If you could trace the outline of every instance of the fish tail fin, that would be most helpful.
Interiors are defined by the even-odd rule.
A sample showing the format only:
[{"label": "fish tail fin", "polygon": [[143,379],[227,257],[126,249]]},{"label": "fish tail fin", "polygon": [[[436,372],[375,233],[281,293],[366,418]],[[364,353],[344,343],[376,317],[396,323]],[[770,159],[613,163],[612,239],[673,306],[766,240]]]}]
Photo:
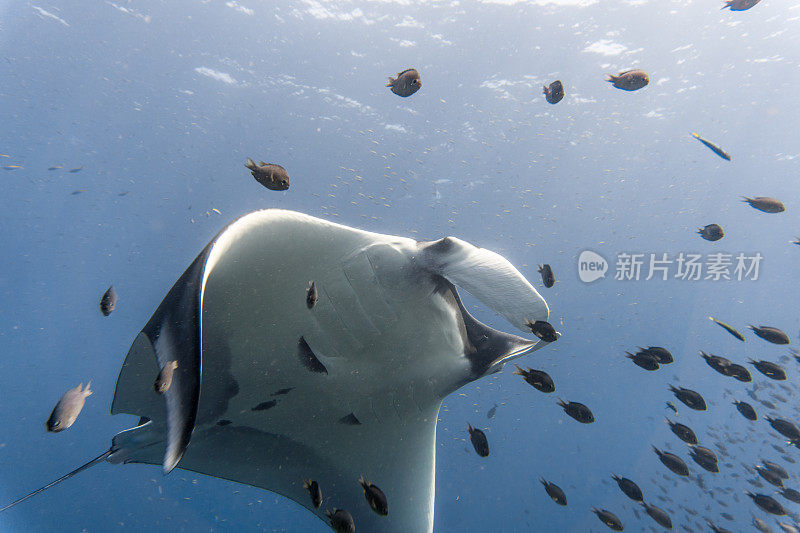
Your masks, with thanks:
[{"label": "fish tail fin", "polygon": [[617,78],[615,75],[611,74],[606,74],[605,77],[605,81],[613,83],[616,79]]},{"label": "fish tail fin", "polygon": [[392,87],[396,81],[396,78],[390,77],[388,77],[388,82],[386,85],[386,87]]},{"label": "fish tail fin", "polygon": [[255,170],[256,169],[256,165],[254,161],[250,158],[248,156],[247,161],[244,166],[249,169],[251,170]]},{"label": "fish tail fin", "polygon": [[694,138],[699,139],[700,139],[700,135],[698,133],[692,132],[691,134]]},{"label": "fish tail fin", "polygon": [[91,383],[91,380],[90,380],[82,392],[87,396],[92,395],[94,391],[90,390]]},{"label": "fish tail fin", "polygon": [[513,372],[512,375],[524,375],[524,373],[523,369],[518,366],[519,365],[514,364],[516,371]]},{"label": "fish tail fin", "polygon": [[110,449],[95,458],[65,475],[11,503],[1,508],[0,507],[0,512],[5,511],[30,498],[64,481],[106,459],[112,454]]}]

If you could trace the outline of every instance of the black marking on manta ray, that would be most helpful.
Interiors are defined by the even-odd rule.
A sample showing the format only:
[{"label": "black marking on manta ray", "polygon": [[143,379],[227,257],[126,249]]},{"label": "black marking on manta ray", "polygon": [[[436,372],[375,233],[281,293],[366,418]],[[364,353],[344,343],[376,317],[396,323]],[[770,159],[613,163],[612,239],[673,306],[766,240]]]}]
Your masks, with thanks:
[{"label": "black marking on manta ray", "polygon": [[272,397],[280,395],[285,395],[287,394],[294,389],[294,387],[290,387],[288,388],[284,388],[270,394]]},{"label": "black marking on manta ray", "polygon": [[361,425],[361,423],[354,414],[352,412],[347,415],[339,419],[339,423],[345,424],[348,425]]},{"label": "black marking on manta ray", "polygon": [[298,342],[298,354],[301,362],[305,368],[312,372],[328,374],[327,368],[325,366],[315,355],[308,344],[302,336],[301,336]]},{"label": "black marking on manta ray", "polygon": [[272,400],[264,402],[263,402],[252,408],[251,411],[259,411],[271,409],[277,405],[277,400]]},{"label": "black marking on manta ray", "polygon": [[224,420],[219,420],[216,425],[219,426],[223,427],[231,424],[232,422],[231,420],[223,419]]}]

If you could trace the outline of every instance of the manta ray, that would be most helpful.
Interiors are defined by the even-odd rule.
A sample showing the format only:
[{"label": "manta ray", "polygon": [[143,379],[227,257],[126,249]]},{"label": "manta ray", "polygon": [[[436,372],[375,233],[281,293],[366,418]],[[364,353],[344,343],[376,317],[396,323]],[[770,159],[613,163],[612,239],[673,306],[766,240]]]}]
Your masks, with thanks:
[{"label": "manta ray", "polygon": [[[110,413],[140,416],[137,426],[114,435],[109,450],[71,473],[0,510],[4,510],[100,462],[160,464],[165,475],[176,467],[263,488],[283,495],[326,521],[325,509],[341,508],[351,512],[359,532],[429,532],[433,531],[436,424],[443,398],[466,384],[502,369],[505,363],[548,344],[491,329],[467,312],[456,287],[462,288],[524,332],[528,321],[548,319],[549,307],[533,286],[504,257],[451,236],[429,242],[368,232],[291,211],[271,209],[246,214],[228,225],[206,246],[170,290],[132,344],[118,377]],[[371,510],[358,480],[362,476],[386,493],[389,513],[382,517]],[[171,386],[162,396],[154,392],[153,383],[160,370],[177,361]],[[324,504],[317,510],[303,485],[306,478],[319,482]],[[306,293],[312,280],[319,296],[314,306],[307,305]]]}]

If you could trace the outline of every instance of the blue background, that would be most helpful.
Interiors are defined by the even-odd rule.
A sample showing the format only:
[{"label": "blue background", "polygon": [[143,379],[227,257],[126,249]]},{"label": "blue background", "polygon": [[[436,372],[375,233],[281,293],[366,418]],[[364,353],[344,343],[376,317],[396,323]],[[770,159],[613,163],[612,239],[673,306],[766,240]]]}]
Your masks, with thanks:
[{"label": "blue background", "polygon": [[[800,233],[797,177],[800,172],[800,105],[800,9],[790,1],[766,0],[742,14],[719,10],[721,2],[672,0],[520,2],[285,1],[129,2],[0,3],[0,140],[1,164],[23,167],[0,172],[3,187],[0,244],[0,503],[14,500],[106,450],[113,434],[135,424],[135,417],[108,414],[116,377],[129,345],[174,281],[221,226],[251,210],[270,207],[293,209],[360,228],[422,239],[453,235],[503,254],[532,281],[551,306],[551,322],[565,335],[556,343],[521,361],[553,375],[557,393],[544,396],[507,370],[471,384],[446,399],[438,425],[435,531],[606,531],[589,508],[609,508],[634,532],[655,525],[610,479],[612,472],[637,480],[647,500],[669,511],[675,524],[703,530],[705,516],[735,531],[748,529],[752,514],[770,520],[743,493],[752,477],[743,467],[764,458],[779,461],[794,475],[787,485],[797,488],[797,470],[770,445],[784,443],[762,418],[770,411],[754,401],[760,421],[743,420],[730,402],[755,386],[764,400],[774,391],[789,398],[772,415],[796,417],[798,369],[787,348],[768,344],[748,332],[743,344],[706,319],[711,314],[744,332],[748,323],[779,326],[797,342],[797,268],[800,248],[789,243]],[[325,531],[324,524],[292,502],[265,491],[179,470],[164,478],[158,467],[101,465],[0,516],[0,531],[178,530],[183,531]],[[757,281],[613,280],[617,253],[720,252],[764,255]],[[679,403],[678,418],[720,455],[720,474],[702,472],[663,421],[670,382],[700,391],[709,403],[708,412],[693,412]],[[791,389],[781,391],[751,367],[755,383],[746,385],[716,374],[698,356],[700,349],[743,362],[749,357],[785,361]],[[71,430],[55,435],[44,432],[44,422],[63,391],[91,378],[94,392]],[[253,180],[243,164],[246,157],[285,165],[292,179],[289,192],[268,191]],[[623,357],[638,345],[665,345],[677,361],[655,373],[645,372]],[[607,278],[588,285],[577,279],[577,256],[589,248],[612,263]],[[384,87],[387,77],[411,66],[420,70],[423,88],[409,99],[398,98]],[[603,74],[635,67],[648,71],[651,85],[631,94],[610,87]],[[659,463],[650,445],[678,453],[692,469],[692,479],[679,479]],[[597,417],[593,425],[578,425],[556,405],[556,397],[586,403]],[[786,202],[787,212],[770,216],[742,204],[740,196],[773,196]],[[492,454],[483,460],[470,448],[467,421],[486,430]],[[544,101],[540,86],[555,79],[563,80],[567,97],[554,107]],[[121,299],[109,319],[97,312],[98,299],[112,282]],[[556,507],[537,480],[541,475],[564,488],[570,506]],[[727,236],[716,244],[700,239],[695,230],[711,222],[722,224]],[[689,135],[695,130],[733,154],[732,162],[723,161]],[[503,319],[471,301],[473,315],[497,329],[511,330]],[[547,261],[559,280],[551,290],[543,287],[535,268]]]}]

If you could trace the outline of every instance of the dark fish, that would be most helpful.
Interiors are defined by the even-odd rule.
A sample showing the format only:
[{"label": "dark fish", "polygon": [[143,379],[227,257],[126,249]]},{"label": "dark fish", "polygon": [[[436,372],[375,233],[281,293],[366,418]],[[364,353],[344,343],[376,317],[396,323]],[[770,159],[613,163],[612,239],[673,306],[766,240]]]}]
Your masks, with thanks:
[{"label": "dark fish", "polygon": [[758,518],[754,517],[752,522],[756,529],[762,533],[773,533],[773,531],[769,525],[765,522]]},{"label": "dark fish", "polygon": [[749,358],[748,362],[756,367],[757,370],[766,376],[774,380],[781,381],[786,380],[786,375],[784,370],[777,364],[764,360],[756,361]]},{"label": "dark fish", "polygon": [[487,457],[489,454],[489,448],[488,441],[485,434],[482,430],[472,427],[468,422],[468,428],[471,442],[476,453],[481,457]]},{"label": "dark fish", "polygon": [[402,97],[408,97],[412,95],[421,88],[421,81],[420,76],[417,70],[412,68],[398,73],[397,78],[390,77],[386,87],[390,87],[391,92]]},{"label": "dark fish", "polygon": [[284,167],[276,164],[269,164],[262,161],[257,165],[252,159],[248,158],[245,166],[250,169],[253,177],[261,184],[270,190],[281,191],[289,189],[289,177],[287,172]]},{"label": "dark fish", "polygon": [[494,418],[498,406],[495,404],[487,413],[487,418],[491,419]]},{"label": "dark fish", "polygon": [[[731,156],[726,152],[719,147],[709,141],[702,138],[696,133],[692,133],[693,137],[698,140],[720,157],[728,161],[731,161]],[[718,240],[716,239],[708,239],[711,240]]]},{"label": "dark fish", "polygon": [[677,408],[673,402],[669,401],[665,402],[667,408],[671,410],[672,410],[677,416],[678,412]]},{"label": "dark fish", "polygon": [[761,400],[760,403],[766,407],[771,410],[773,410],[777,409],[777,406],[771,402],[767,400]]},{"label": "dark fish", "polygon": [[800,441],[800,430],[793,422],[779,418],[772,418],[768,416],[765,418],[776,431],[791,441]]},{"label": "dark fish", "polygon": [[658,507],[644,503],[643,504],[648,515],[661,526],[667,529],[672,529],[672,522],[670,517],[665,511]]},{"label": "dark fish", "polygon": [[785,488],[779,493],[789,500],[795,503],[800,504],[800,492],[794,489],[789,488]]},{"label": "dark fish", "polygon": [[290,387],[288,388],[284,388],[270,394],[270,396],[274,396],[285,395],[287,394],[294,389],[294,387]]},{"label": "dark fish", "polygon": [[47,432],[59,432],[67,429],[74,423],[84,406],[86,398],[94,392],[90,390],[91,380],[84,389],[82,383],[78,386],[65,392],[57,403],[46,423]]},{"label": "dark fish", "polygon": [[559,102],[563,99],[564,95],[564,88],[562,82],[559,80],[552,82],[548,87],[546,84],[543,88],[543,93],[546,97],[546,101],[551,104],[555,104]]},{"label": "dark fish", "polygon": [[781,345],[790,344],[790,340],[787,334],[777,328],[765,326],[755,327],[757,326],[750,325],[749,327],[756,335],[765,340],[772,343]]},{"label": "dark fish", "polygon": [[782,505],[770,496],[763,494],[754,494],[748,491],[745,493],[753,500],[756,505],[766,512],[778,516],[782,516],[786,515],[786,512]]},{"label": "dark fish", "polygon": [[565,402],[559,398],[558,402],[559,406],[563,408],[568,415],[579,422],[586,424],[595,422],[593,414],[589,408],[583,404],[576,402]]},{"label": "dark fish", "polygon": [[730,376],[741,382],[751,382],[752,380],[750,373],[745,367],[736,363],[733,363],[729,366],[728,371]]},{"label": "dark fish", "polygon": [[697,233],[704,239],[712,242],[720,240],[724,237],[724,232],[721,226],[717,224],[710,224],[698,229]]},{"label": "dark fish", "polygon": [[555,389],[554,381],[552,379],[546,372],[529,368],[525,370],[516,365],[514,366],[518,369],[512,373],[514,375],[521,375],[525,381],[539,391],[546,393],[552,393]]},{"label": "dark fish", "polygon": [[752,207],[760,211],[767,213],[779,213],[785,211],[785,207],[783,203],[774,198],[768,197],[758,197],[754,198],[744,197],[743,201],[747,203]]},{"label": "dark fish", "polygon": [[[707,524],[711,529],[713,533],[731,533],[731,531],[716,525],[708,518],[706,520]],[[720,515],[729,520],[733,520],[733,517],[727,513],[723,513]],[[732,518],[728,518],[729,515]]]},{"label": "dark fish", "polygon": [[774,472],[783,479],[788,479],[789,475],[787,471],[782,467],[776,463],[771,461],[766,460],[762,460],[762,464],[769,469]]},{"label": "dark fish", "polygon": [[699,446],[693,446],[690,450],[690,456],[696,463],[704,469],[712,473],[719,473],[718,461],[715,453],[711,450],[707,448]]},{"label": "dark fish", "polygon": [[628,91],[634,91],[645,87],[649,82],[649,77],[647,73],[638,69],[627,70],[616,75],[608,74],[606,81],[611,82],[614,87]]},{"label": "dark fish", "polygon": [[114,311],[118,298],[113,286],[112,284],[105,292],[102,297],[99,305],[101,311],[104,316],[108,316]]},{"label": "dark fish", "polygon": [[632,360],[634,364],[646,370],[650,371],[654,371],[660,368],[659,364],[655,357],[652,354],[644,352],[643,353],[631,354],[630,352],[626,352],[626,357]]},{"label": "dark fish", "polygon": [[545,321],[531,321],[526,318],[526,325],[536,337],[547,342],[554,342],[559,339],[555,330],[551,324]]},{"label": "dark fish", "polygon": [[547,481],[543,478],[540,478],[540,481],[543,485],[548,495],[553,501],[559,505],[563,506],[567,506],[567,499],[562,489],[558,486],[553,483]]},{"label": "dark fish", "polygon": [[693,430],[687,426],[670,420],[666,418],[666,421],[669,425],[672,432],[677,436],[684,442],[691,445],[695,445],[698,444],[698,440]]},{"label": "dark fish", "polygon": [[232,420],[222,419],[218,421],[216,425],[222,427],[232,424]]},{"label": "dark fish", "polygon": [[709,317],[710,320],[719,325],[732,335],[741,341],[745,343],[745,337],[734,328],[729,325],[714,318],[710,316]]},{"label": "dark fish", "polygon": [[685,477],[691,475],[688,467],[682,459],[675,455],[669,452],[663,452],[654,446],[651,447],[658,456],[662,463],[669,469],[676,474]]},{"label": "dark fish", "polygon": [[753,407],[748,403],[744,402],[734,401],[734,404],[739,412],[747,419],[753,421],[757,421],[758,417]]},{"label": "dark fish", "polygon": [[749,9],[753,7],[761,1],[759,0],[726,0],[724,6],[720,9],[730,8],[731,11],[744,11]]},{"label": "dark fish", "polygon": [[175,369],[177,369],[178,365],[177,361],[173,360],[166,363],[159,373],[154,383],[154,389],[157,394],[164,394],[171,386]]},{"label": "dark fish", "polygon": [[329,519],[330,525],[335,532],[340,533],[355,533],[355,524],[352,515],[346,510],[334,508],[333,512],[326,510],[326,513]]},{"label": "dark fish", "polygon": [[544,264],[539,266],[538,272],[541,274],[542,280],[545,287],[550,288],[554,286],[555,280],[554,275],[551,266],[548,264]]},{"label": "dark fish", "polygon": [[63,166],[59,165],[58,166],[54,166],[50,167],[46,170],[51,171],[57,170],[63,168]]},{"label": "dark fish", "polygon": [[306,302],[308,309],[312,309],[316,304],[318,300],[318,293],[314,281],[310,281],[307,289],[306,298]]},{"label": "dark fish", "polygon": [[775,472],[770,469],[760,465],[755,465],[755,469],[761,477],[769,483],[779,488],[783,489],[783,479]]},{"label": "dark fish", "polygon": [[75,168],[69,169],[68,173],[76,173],[81,171],[84,167],[82,165],[81,167],[77,167]]},{"label": "dark fish", "polygon": [[8,165],[3,167],[4,170],[15,170],[24,168],[23,166],[19,165]]},{"label": "dark fish", "polygon": [[646,348],[639,347],[639,353],[646,353],[652,355],[661,365],[673,363],[674,359],[671,353],[666,349],[662,347],[656,346],[650,346]]},{"label": "dark fish", "polygon": [[704,351],[700,351],[701,356],[711,368],[725,376],[731,376],[730,369],[732,362],[728,359],[724,357],[705,353]]},{"label": "dark fish", "polygon": [[382,516],[388,516],[388,503],[385,494],[374,484],[367,482],[365,478],[362,475],[359,480],[364,492],[365,497],[370,506],[375,513]]},{"label": "dark fish", "polygon": [[616,515],[605,509],[599,510],[595,508],[592,508],[592,512],[596,514],[598,517],[606,526],[615,531],[623,531],[624,529],[623,525],[619,518]]},{"label": "dark fish", "polygon": [[620,477],[616,475],[612,475],[612,477],[617,483],[622,492],[633,501],[639,502],[643,502],[643,493],[636,483],[629,479]]},{"label": "dark fish", "polygon": [[87,191],[84,189],[79,189],[81,190],[76,190],[71,193],[72,196],[81,194]]},{"label": "dark fish", "polygon": [[312,504],[315,509],[319,509],[321,505],[322,501],[322,496],[320,487],[317,481],[312,480],[304,480],[303,484],[303,488],[308,492],[311,498]]},{"label": "dark fish", "polygon": [[681,387],[680,388],[676,388],[670,384],[670,389],[679,400],[693,410],[704,411],[707,409],[705,400],[700,394],[695,391]]},{"label": "dark fish", "polygon": [[270,401],[263,402],[252,408],[251,407],[251,411],[257,411],[268,410],[276,406],[278,401],[274,400],[270,400]]}]

